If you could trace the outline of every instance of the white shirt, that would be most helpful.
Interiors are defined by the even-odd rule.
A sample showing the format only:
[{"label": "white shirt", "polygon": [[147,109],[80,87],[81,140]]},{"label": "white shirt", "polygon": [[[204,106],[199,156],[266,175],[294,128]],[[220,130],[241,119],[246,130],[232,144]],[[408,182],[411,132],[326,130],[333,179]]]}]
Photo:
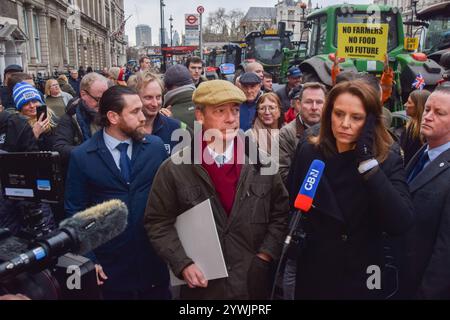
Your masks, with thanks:
[{"label": "white shirt", "polygon": [[117,146],[121,143],[128,143],[129,145],[127,149],[127,154],[131,161],[132,157],[132,144],[133,142],[131,138],[127,139],[128,140],[121,141],[117,139],[106,133],[106,132],[105,128],[103,131],[103,136],[105,144],[112,155],[115,163],[119,170],[120,170],[120,152],[117,148]]},{"label": "white shirt", "polygon": [[220,156],[224,156],[225,158],[223,163],[228,163],[233,158],[234,154],[234,139],[233,139],[226,148],[225,153],[221,154],[216,152],[211,148],[210,148],[208,144],[207,149],[209,153],[214,160],[217,165],[219,166],[222,165],[218,162],[217,157]]}]

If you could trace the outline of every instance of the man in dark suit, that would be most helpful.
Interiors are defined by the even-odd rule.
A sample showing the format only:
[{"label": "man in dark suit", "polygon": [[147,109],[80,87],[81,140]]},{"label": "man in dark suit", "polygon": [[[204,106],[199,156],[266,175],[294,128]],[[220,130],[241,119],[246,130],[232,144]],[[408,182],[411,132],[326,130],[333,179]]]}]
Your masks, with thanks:
[{"label": "man in dark suit", "polygon": [[66,185],[65,208],[68,215],[72,215],[86,208],[111,199],[119,199],[126,203],[129,211],[127,228],[123,233],[106,244],[96,249],[91,258],[98,264],[97,269],[99,284],[106,280],[102,286],[103,294],[106,299],[167,299],[171,297],[168,288],[168,271],[164,262],[156,255],[147,238],[142,221],[148,195],[156,172],[160,165],[168,156],[161,138],[153,136],[145,136],[144,129],[145,119],[140,98],[134,91],[126,87],[115,86],[105,91],[99,103],[99,113],[103,130],[99,130],[93,137],[72,151]]},{"label": "man in dark suit", "polygon": [[422,299],[450,299],[450,86],[441,85],[430,95],[426,103],[421,126],[421,131],[427,142],[411,160],[407,167],[408,181],[416,213],[415,226],[408,236],[405,268],[407,296]]}]

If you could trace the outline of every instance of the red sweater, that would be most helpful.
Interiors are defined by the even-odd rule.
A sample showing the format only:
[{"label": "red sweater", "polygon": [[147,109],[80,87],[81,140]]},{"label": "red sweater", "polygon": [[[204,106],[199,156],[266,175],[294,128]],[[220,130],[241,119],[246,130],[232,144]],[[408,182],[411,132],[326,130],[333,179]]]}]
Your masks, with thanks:
[{"label": "red sweater", "polygon": [[296,117],[295,111],[294,108],[290,107],[286,113],[284,115],[285,123],[287,124],[294,120]]},{"label": "red sweater", "polygon": [[[233,205],[237,189],[239,179],[242,167],[242,164],[237,164],[235,160],[237,157],[237,143],[235,139],[234,148],[234,157],[227,163],[226,163],[219,168],[215,162],[210,160],[212,160],[209,152],[203,152],[204,157],[210,157],[207,161],[203,158],[202,165],[208,173],[211,179],[223,207],[228,215],[230,215]],[[202,150],[205,150],[206,145],[204,141]],[[213,162],[211,164],[207,164],[206,162]]]}]

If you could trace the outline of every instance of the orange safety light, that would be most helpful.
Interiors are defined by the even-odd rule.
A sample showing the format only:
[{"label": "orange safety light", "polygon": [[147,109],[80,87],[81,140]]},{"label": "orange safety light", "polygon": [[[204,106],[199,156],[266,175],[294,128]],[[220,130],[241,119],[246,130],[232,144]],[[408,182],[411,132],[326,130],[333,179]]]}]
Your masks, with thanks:
[{"label": "orange safety light", "polygon": [[414,60],[419,61],[427,61],[428,59],[427,55],[424,53],[412,53],[411,55]]}]

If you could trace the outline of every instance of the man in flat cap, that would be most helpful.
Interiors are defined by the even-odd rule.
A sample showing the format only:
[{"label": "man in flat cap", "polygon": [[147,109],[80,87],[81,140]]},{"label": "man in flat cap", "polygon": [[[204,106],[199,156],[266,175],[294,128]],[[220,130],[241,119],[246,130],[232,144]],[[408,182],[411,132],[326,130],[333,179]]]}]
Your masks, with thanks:
[{"label": "man in flat cap", "polygon": [[250,129],[252,126],[253,121],[255,117],[257,101],[262,94],[261,87],[262,80],[256,73],[252,72],[245,72],[240,78],[240,82],[242,90],[246,97],[245,102],[241,105],[240,112],[240,127],[244,132]]},{"label": "man in flat cap", "polygon": [[[201,139],[200,143],[193,141],[191,145],[182,150],[163,163],[155,177],[145,213],[144,224],[149,238],[153,246],[168,264],[175,275],[188,283],[181,287],[180,294],[181,299],[265,299],[269,297],[271,286],[271,273],[274,262],[279,258],[286,229],[288,209],[288,197],[279,174],[264,174],[263,165],[259,161],[250,162],[250,155],[244,151],[250,149],[249,140],[244,141],[243,135],[239,134],[239,120],[240,104],[247,99],[241,90],[229,82],[221,80],[212,80],[201,84],[194,93],[193,100],[196,106],[195,115],[202,128],[196,132],[194,139]],[[228,277],[208,281],[200,267],[193,259],[186,254],[174,225],[177,216],[210,198],[214,218],[225,262],[228,272]],[[176,164],[178,158],[186,159],[185,154],[189,155],[189,163]],[[202,147],[196,149],[195,145]]]}]

